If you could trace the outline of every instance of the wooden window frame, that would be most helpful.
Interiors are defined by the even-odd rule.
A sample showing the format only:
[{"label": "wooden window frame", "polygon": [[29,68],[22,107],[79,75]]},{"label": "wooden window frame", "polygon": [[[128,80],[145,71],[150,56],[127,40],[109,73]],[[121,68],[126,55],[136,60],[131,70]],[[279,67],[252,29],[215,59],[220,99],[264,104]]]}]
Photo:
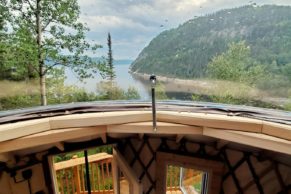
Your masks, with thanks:
[{"label": "wooden window frame", "polygon": [[193,157],[174,154],[171,153],[157,152],[156,178],[157,182],[156,189],[156,193],[162,194],[166,194],[166,186],[167,166],[169,165],[173,165],[180,166],[186,168],[192,168],[203,171],[208,173],[207,194],[219,194],[221,188],[222,178],[224,170],[224,165],[222,162]]},{"label": "wooden window frame", "polygon": [[113,178],[115,185],[114,185],[116,189],[114,194],[118,194],[120,193],[119,182],[119,175],[118,171],[121,170],[126,178],[128,179],[130,186],[129,191],[130,189],[130,194],[142,194],[143,190],[143,189],[142,185],[140,181],[137,177],[131,166],[130,166],[122,155],[117,149],[113,147],[113,166],[114,176]]}]

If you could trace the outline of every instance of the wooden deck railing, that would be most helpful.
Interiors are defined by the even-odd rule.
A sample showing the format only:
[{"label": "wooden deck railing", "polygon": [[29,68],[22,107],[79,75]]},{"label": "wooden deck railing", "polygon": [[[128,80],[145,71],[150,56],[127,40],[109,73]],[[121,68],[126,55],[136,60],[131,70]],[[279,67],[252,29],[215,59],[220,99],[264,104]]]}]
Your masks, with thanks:
[{"label": "wooden deck railing", "polygon": [[180,186],[180,167],[169,165],[167,169],[167,194],[172,194],[181,193]]},{"label": "wooden deck railing", "polygon": [[[85,162],[85,158],[84,157],[80,158],[74,158],[70,160],[62,162],[56,163],[54,165],[57,180],[58,188],[60,194],[86,194],[88,193],[86,181]],[[94,155],[88,156],[90,176],[91,188],[91,194],[113,194],[113,186],[112,163],[112,155],[104,153],[100,153]]]}]

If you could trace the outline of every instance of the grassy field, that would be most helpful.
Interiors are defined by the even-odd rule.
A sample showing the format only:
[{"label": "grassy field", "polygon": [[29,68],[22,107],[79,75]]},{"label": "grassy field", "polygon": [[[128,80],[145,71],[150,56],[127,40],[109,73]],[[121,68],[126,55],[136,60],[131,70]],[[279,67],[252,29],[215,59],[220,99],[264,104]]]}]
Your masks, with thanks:
[{"label": "grassy field", "polygon": [[[291,88],[283,85],[266,87],[265,89],[261,89],[256,86],[252,86],[245,83],[228,81],[220,80],[202,79],[188,80],[173,78],[169,78],[161,76],[157,76],[158,81],[160,81],[163,85],[166,93],[184,93],[193,94],[194,98],[191,100],[202,101],[208,101],[221,103],[238,104],[246,104],[252,106],[258,106],[272,108],[278,108],[287,110],[291,110]],[[148,79],[149,75],[143,74],[134,73],[135,78],[141,80],[144,84],[148,83]]]},{"label": "grassy field", "polygon": [[7,97],[15,96],[20,95],[26,95],[24,94],[30,95],[35,94],[39,94],[39,91],[38,80],[22,81],[15,81],[1,80],[0,83],[0,98]]}]

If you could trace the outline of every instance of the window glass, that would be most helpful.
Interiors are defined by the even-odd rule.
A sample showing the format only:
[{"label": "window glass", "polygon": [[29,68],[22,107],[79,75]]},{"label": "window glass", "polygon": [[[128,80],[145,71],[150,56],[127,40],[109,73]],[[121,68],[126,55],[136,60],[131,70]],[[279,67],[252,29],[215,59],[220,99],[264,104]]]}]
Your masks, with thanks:
[{"label": "window glass", "polygon": [[168,165],[167,168],[167,172],[166,187],[167,185],[166,193],[169,194],[181,194],[179,193],[188,194],[205,194],[207,193],[208,173],[195,169],[178,166]]},{"label": "window glass", "polygon": [[291,110],[291,38],[290,34],[291,22],[291,0],[214,0],[123,0],[102,0],[22,1],[0,0],[1,15],[0,25],[0,111],[44,105],[111,100],[151,100],[151,87],[149,79],[151,74],[157,75],[156,94],[157,100],[175,100],[236,105],[244,105],[285,110]]}]

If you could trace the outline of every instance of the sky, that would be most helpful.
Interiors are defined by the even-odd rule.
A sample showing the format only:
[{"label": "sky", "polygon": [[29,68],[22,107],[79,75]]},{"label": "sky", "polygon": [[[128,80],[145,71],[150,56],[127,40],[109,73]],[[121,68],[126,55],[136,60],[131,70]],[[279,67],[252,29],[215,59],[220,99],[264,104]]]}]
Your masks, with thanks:
[{"label": "sky", "polygon": [[291,5],[291,0],[208,0],[79,0],[79,4],[81,9],[80,21],[86,23],[90,30],[87,34],[87,40],[92,43],[102,44],[103,48],[99,50],[98,55],[101,56],[105,56],[107,52],[107,36],[110,31],[112,40],[113,55],[114,59],[136,59],[139,53],[149,44],[151,40],[163,31],[177,27],[181,24],[197,16],[201,16],[210,13],[223,9],[237,7],[250,4],[255,2],[258,5],[266,4]]}]

